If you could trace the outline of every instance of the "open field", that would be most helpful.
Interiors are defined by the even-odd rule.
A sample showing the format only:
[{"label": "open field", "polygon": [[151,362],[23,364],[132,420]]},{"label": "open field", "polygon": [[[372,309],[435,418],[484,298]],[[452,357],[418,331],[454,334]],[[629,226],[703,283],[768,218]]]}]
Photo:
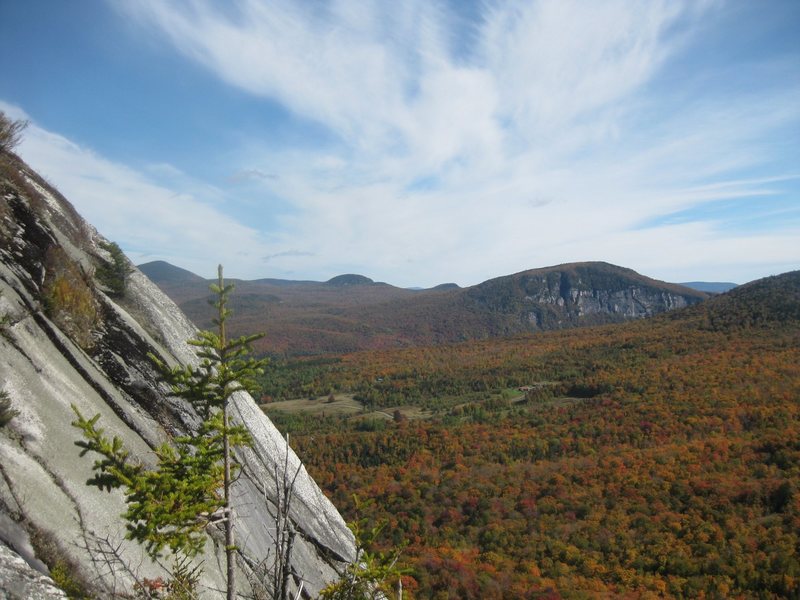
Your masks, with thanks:
[{"label": "open field", "polygon": [[312,399],[294,399],[263,404],[259,406],[268,414],[278,412],[290,414],[296,414],[303,413],[314,416],[331,417],[338,417],[355,420],[364,420],[377,419],[394,420],[396,410],[405,419],[426,419],[432,417],[431,412],[412,405],[384,407],[379,410],[369,410],[360,402],[354,399],[353,394],[334,394],[332,402],[329,396],[322,396]]},{"label": "open field", "polygon": [[313,415],[334,416],[343,416],[359,414],[364,412],[363,404],[353,399],[353,394],[334,395],[334,400],[330,401],[327,395],[312,399],[302,398],[261,404],[261,409],[268,413],[275,411],[290,413],[306,412]]}]

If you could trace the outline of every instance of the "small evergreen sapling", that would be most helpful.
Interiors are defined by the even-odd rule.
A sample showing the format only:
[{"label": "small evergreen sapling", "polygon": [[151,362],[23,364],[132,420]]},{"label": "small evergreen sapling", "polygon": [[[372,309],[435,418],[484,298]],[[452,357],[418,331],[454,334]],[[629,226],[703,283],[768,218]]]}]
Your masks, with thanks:
[{"label": "small evergreen sapling", "polygon": [[100,415],[87,419],[73,406],[78,419],[72,424],[83,431],[84,438],[75,443],[82,448],[81,457],[91,451],[103,456],[94,462],[95,475],[86,483],[108,491],[124,487],[127,509],[123,516],[127,522],[127,537],[144,545],[152,558],[160,557],[166,547],[176,554],[193,556],[202,551],[205,540],[204,530],[207,522],[203,515],[213,514],[221,505],[217,491],[222,483],[221,454],[210,437],[202,430],[195,436],[183,436],[175,439],[175,447],[165,443],[155,449],[157,463],[155,468],[149,469],[139,462],[132,460],[119,437],[108,439],[97,425]]},{"label": "small evergreen sapling", "polygon": [[266,359],[256,360],[251,355],[251,343],[263,336],[261,334],[244,336],[231,340],[227,340],[226,321],[230,313],[227,307],[228,297],[235,287],[231,284],[225,285],[222,264],[218,268],[218,284],[211,284],[211,289],[218,297],[214,304],[218,312],[214,322],[217,326],[217,332],[201,331],[196,339],[188,341],[198,349],[196,353],[202,363],[197,367],[192,366],[169,368],[154,357],[165,378],[171,385],[173,395],[183,398],[193,404],[217,437],[217,447],[222,450],[223,483],[223,501],[221,506],[225,508],[225,542],[227,569],[227,599],[232,600],[235,596],[235,572],[234,555],[236,548],[234,538],[230,491],[236,468],[231,451],[234,446],[249,445],[251,441],[247,429],[240,425],[231,425],[228,412],[229,403],[234,394],[245,391],[255,394],[259,388],[257,381],[267,363]]},{"label": "small evergreen sapling", "polygon": [[118,298],[124,296],[129,276],[133,270],[122,250],[116,242],[101,243],[102,248],[109,252],[111,259],[110,264],[104,261],[100,263],[96,269],[96,277],[107,289],[108,293],[112,296]]},{"label": "small evergreen sapling", "polygon": [[231,425],[228,412],[230,399],[236,392],[257,390],[256,378],[262,374],[266,361],[252,358],[250,345],[261,335],[244,336],[233,340],[227,340],[225,323],[230,313],[226,306],[234,285],[225,285],[221,265],[218,271],[218,283],[210,287],[217,297],[214,304],[219,313],[215,321],[217,332],[202,331],[188,343],[196,347],[200,365],[171,367],[151,355],[173,395],[184,399],[194,406],[202,420],[197,433],[176,438],[174,445],[164,444],[156,449],[157,466],[149,470],[140,463],[132,461],[118,437],[108,440],[96,426],[99,415],[87,420],[73,406],[78,418],[73,424],[83,431],[85,439],[76,442],[84,455],[91,450],[103,456],[92,467],[98,473],[86,483],[105,489],[124,487],[128,509],[123,516],[127,519],[128,537],[146,545],[149,554],[156,558],[167,545],[175,553],[191,557],[202,551],[205,539],[204,530],[209,521],[223,517],[227,565],[227,599],[235,598],[233,516],[231,512],[230,489],[236,471],[231,448],[250,444],[249,433],[243,425]]}]

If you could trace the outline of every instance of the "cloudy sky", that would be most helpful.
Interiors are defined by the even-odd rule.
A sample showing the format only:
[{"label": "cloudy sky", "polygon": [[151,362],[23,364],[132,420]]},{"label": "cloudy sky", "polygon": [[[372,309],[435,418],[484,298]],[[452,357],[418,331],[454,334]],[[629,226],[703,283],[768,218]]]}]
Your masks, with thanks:
[{"label": "cloudy sky", "polygon": [[210,278],[221,261],[230,276],[324,280],[349,271],[402,286],[428,286],[451,281],[466,285],[531,268],[581,260],[605,260],[669,281],[709,280],[742,282],[800,267],[800,3],[795,0],[578,0],[326,1],[0,0],[0,110],[32,122],[18,153],[57,186],[104,235],[118,242],[136,263],[162,259]]}]

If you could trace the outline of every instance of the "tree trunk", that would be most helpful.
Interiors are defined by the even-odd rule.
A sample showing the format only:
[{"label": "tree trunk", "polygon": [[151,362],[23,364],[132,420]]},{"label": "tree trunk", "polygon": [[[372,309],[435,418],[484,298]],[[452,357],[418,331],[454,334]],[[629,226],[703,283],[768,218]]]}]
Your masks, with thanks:
[{"label": "tree trunk", "polygon": [[223,425],[226,431],[223,435],[224,465],[224,497],[226,510],[225,529],[226,562],[227,570],[227,600],[235,600],[235,580],[234,561],[235,545],[233,527],[233,517],[230,494],[231,475],[230,462],[230,451],[229,442],[227,434],[228,421],[227,406],[223,410]]},{"label": "tree trunk", "polygon": [[[223,449],[224,479],[223,483],[226,517],[224,521],[225,527],[225,542],[227,582],[226,595],[226,600],[235,600],[235,568],[234,561],[235,545],[233,527],[233,514],[230,495],[231,477],[231,459],[229,439],[228,434],[229,420],[226,400],[222,408],[223,416]],[[220,302],[219,313],[219,333],[220,351],[224,352],[227,343],[225,327],[225,305]],[[218,265],[218,283],[220,290],[224,289],[223,266]],[[222,354],[219,359],[224,364],[226,357]]]}]

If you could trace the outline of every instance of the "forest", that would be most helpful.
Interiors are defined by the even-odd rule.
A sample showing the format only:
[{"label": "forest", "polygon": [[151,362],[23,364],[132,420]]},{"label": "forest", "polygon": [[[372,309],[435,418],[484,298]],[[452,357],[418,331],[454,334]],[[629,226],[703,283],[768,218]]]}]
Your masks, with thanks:
[{"label": "forest", "polygon": [[[315,479],[347,518],[386,524],[381,542],[383,549],[402,547],[406,598],[580,598],[608,595],[635,598],[675,597],[744,598],[796,597],[800,592],[800,272],[754,283],[687,309],[629,323],[457,344],[275,362],[264,377],[264,408],[279,427],[291,433],[294,446]],[[357,414],[320,416],[279,410],[282,398],[329,396],[331,402],[342,394],[358,400],[363,408]]]}]

